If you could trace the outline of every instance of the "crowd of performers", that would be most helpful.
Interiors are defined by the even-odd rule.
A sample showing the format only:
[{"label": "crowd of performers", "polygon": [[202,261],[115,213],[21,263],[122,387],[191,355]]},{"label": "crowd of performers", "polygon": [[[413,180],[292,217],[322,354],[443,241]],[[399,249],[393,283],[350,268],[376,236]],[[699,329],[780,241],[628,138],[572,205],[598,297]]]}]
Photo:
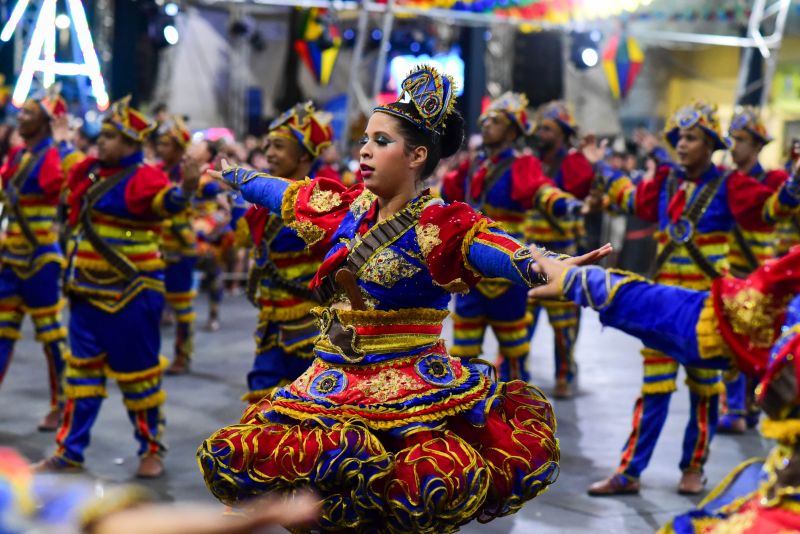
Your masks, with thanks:
[{"label": "crowd of performers", "polygon": [[[643,173],[609,157],[605,145],[583,138],[566,104],[552,101],[529,117],[526,95],[508,92],[491,102],[479,120],[481,147],[453,165],[441,162],[461,151],[466,127],[455,106],[455,89],[451,78],[423,65],[403,80],[401,99],[374,109],[361,139],[355,176],[343,178],[326,154],[334,139],[329,116],[305,102],[291,108],[270,123],[264,153],[267,170],[226,153],[216,142],[195,139],[179,116],[152,121],[123,98],[107,112],[95,148],[69,143],[65,102],[54,93],[27,101],[17,117],[21,145],[10,150],[1,169],[7,225],[0,250],[0,367],[5,375],[25,312],[30,314],[47,359],[51,406],[38,428],[56,431],[56,451],[33,467],[38,472],[80,472],[109,377],[117,380],[139,447],[138,477],[160,477],[164,471],[163,375],[191,372],[197,287],[207,288],[210,303],[206,329],[219,330],[224,271],[242,262],[237,250],[249,249],[244,289],[258,316],[253,361],[241,399],[249,404],[239,422],[215,431],[198,449],[198,463],[209,491],[223,503],[246,510],[259,495],[312,488],[321,503],[314,529],[325,531],[448,532],[467,522],[512,514],[557,480],[560,460],[555,413],[527,362],[533,336],[545,313],[554,332],[555,399],[573,398],[578,374],[575,355],[582,306],[599,310],[601,321],[643,340],[642,361],[642,388],[616,472],[588,488],[594,497],[636,493],[663,427],[680,366],[685,369],[690,405],[679,466],[681,494],[700,494],[707,488],[703,470],[715,432],[747,433],[765,410],[762,433],[779,441],[766,462],[749,462],[738,468],[694,510],[673,520],[664,531],[694,532],[720,522],[749,521],[800,529],[796,444],[800,395],[793,360],[800,336],[800,220],[800,178],[792,161],[784,169],[764,170],[757,158],[770,138],[756,108],[737,108],[725,136],[713,105],[693,102],[671,117],[661,147],[654,136],[642,136],[653,168]],[[585,216],[603,211],[637,217],[657,226],[653,277],[590,265],[611,254],[610,246],[588,250]],[[166,321],[177,328],[172,363],[160,356],[160,329]],[[487,326],[498,340],[498,355],[482,353]],[[717,166],[711,159],[718,150],[730,150],[732,166]],[[446,317],[453,316],[452,347],[440,339]],[[62,324],[63,294],[69,302],[69,325]],[[435,174],[442,178],[435,192],[424,185]]]}]

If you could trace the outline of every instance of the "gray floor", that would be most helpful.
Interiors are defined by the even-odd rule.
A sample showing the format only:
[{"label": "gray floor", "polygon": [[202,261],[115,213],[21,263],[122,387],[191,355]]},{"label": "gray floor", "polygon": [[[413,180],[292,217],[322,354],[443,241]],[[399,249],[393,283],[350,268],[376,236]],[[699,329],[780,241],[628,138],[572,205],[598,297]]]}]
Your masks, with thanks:
[{"label": "gray floor", "polygon": [[[575,400],[555,402],[562,455],[560,479],[547,493],[526,506],[519,514],[484,525],[472,524],[462,530],[467,533],[592,532],[652,532],[677,512],[690,508],[695,500],[674,493],[679,476],[677,465],[688,403],[685,386],[673,397],[671,414],[651,465],[644,476],[641,496],[595,499],[584,494],[588,484],[613,472],[620,448],[629,431],[631,409],[640,385],[639,342],[613,329],[602,330],[594,313],[585,313],[578,349],[580,372],[580,393]],[[201,440],[214,430],[237,419],[244,405],[237,399],[243,393],[244,378],[250,364],[255,313],[243,297],[231,297],[224,303],[223,329],[216,333],[199,332],[196,341],[197,355],[192,376],[166,378],[169,453],[166,459],[168,476],[148,485],[166,500],[212,501],[204,487],[195,462],[195,451]],[[16,447],[32,460],[37,460],[53,450],[53,435],[35,432],[35,423],[46,410],[45,369],[40,351],[33,341],[28,322],[25,340],[20,342],[0,393],[0,445]],[[86,457],[91,475],[108,482],[130,482],[136,466],[135,446],[117,388],[112,384]],[[719,436],[714,441],[707,471],[710,481],[718,481],[736,462],[763,453],[768,445],[755,433],[740,437]],[[548,392],[552,386],[552,336],[546,323],[536,336],[530,364],[536,384]],[[165,330],[164,351],[168,355],[172,337],[170,330]],[[497,344],[487,339],[486,353],[493,355]],[[204,317],[205,307],[201,297],[199,316]]]}]

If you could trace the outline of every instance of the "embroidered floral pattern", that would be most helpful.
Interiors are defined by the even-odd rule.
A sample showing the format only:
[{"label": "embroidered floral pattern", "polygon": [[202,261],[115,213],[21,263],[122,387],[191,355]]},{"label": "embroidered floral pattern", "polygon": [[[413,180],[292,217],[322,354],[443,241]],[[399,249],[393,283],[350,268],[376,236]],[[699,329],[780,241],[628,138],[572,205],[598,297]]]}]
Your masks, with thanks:
[{"label": "embroidered floral pattern", "polygon": [[324,230],[310,221],[295,221],[289,224],[289,227],[296,231],[301,238],[309,245],[313,245],[322,239],[325,234]]},{"label": "embroidered floral pattern", "polygon": [[420,382],[396,369],[387,369],[374,376],[357,384],[355,387],[366,396],[374,399],[378,402],[385,402],[405,395],[407,392],[416,391],[428,388],[425,384]]},{"label": "embroidered floral pattern", "polygon": [[413,265],[401,255],[388,248],[386,248],[372,256],[362,269],[359,276],[362,280],[375,283],[383,286],[389,288],[393,287],[399,280],[413,276],[421,270],[419,267]]},{"label": "embroidered floral pattern", "polygon": [[373,193],[365,189],[350,205],[350,210],[356,220],[358,219],[369,210],[376,197]]},{"label": "embroidered floral pattern", "polygon": [[423,256],[423,257],[427,257],[433,249],[433,248],[442,243],[439,237],[440,230],[439,227],[433,224],[426,224],[418,226],[416,234],[418,243]]},{"label": "embroidered floral pattern", "polygon": [[324,191],[319,188],[319,184],[316,184],[308,201],[308,204],[311,208],[320,213],[326,213],[339,206],[342,202],[340,194],[334,191]]},{"label": "embroidered floral pattern", "polygon": [[726,315],[729,319],[734,332],[738,334],[748,336],[754,346],[763,348],[771,346],[773,341],[775,317],[774,312],[778,307],[774,306],[771,297],[753,288],[747,288],[729,297],[723,297],[723,304]]}]

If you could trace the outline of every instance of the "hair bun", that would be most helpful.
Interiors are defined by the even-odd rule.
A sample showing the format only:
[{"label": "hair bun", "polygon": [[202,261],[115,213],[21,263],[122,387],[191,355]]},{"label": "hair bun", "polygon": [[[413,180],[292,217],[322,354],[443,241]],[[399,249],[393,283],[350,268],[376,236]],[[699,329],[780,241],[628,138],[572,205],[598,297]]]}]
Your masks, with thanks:
[{"label": "hair bun", "polygon": [[452,110],[445,119],[444,130],[441,136],[441,142],[442,158],[447,158],[452,156],[457,153],[463,144],[465,133],[465,123],[461,114],[456,110]]}]

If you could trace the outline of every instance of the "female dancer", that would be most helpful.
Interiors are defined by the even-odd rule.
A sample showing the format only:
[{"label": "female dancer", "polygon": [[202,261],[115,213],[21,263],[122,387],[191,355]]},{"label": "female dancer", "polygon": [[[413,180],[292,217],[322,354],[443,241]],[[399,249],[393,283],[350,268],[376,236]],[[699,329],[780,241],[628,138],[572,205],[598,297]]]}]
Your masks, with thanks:
[{"label": "female dancer", "polygon": [[[210,491],[224,503],[236,504],[265,492],[310,487],[322,496],[322,516],[317,528],[324,531],[449,532],[474,518],[484,521],[514,512],[553,483],[558,473],[559,447],[555,437],[556,421],[550,404],[539,390],[520,381],[496,382],[492,366],[476,359],[451,358],[439,337],[452,291],[464,291],[484,276],[504,278],[530,288],[542,282],[528,249],[463,203],[446,204],[419,190],[423,178],[430,176],[440,159],[455,154],[463,140],[463,120],[454,110],[454,83],[429,67],[419,67],[402,84],[404,100],[374,109],[359,150],[363,182],[347,190],[341,183],[321,178],[294,182],[241,168],[226,168],[215,176],[239,188],[245,199],[275,212],[311,246],[329,251],[310,285],[324,306],[315,309],[322,331],[315,344],[315,360],[300,378],[247,409],[240,423],[218,430],[198,448],[199,463]],[[593,260],[610,252],[601,248],[588,256],[567,260],[573,263]]]}]

